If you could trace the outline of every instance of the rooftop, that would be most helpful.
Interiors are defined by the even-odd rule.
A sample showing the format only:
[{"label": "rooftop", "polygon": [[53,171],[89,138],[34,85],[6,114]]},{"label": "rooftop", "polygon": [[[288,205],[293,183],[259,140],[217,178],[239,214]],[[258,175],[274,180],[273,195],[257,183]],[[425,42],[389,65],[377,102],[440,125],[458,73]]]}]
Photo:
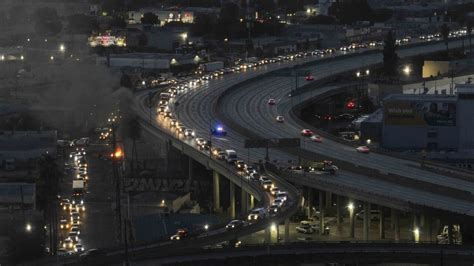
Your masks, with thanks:
[{"label": "rooftop", "polygon": [[0,131],[0,151],[4,152],[7,151],[24,151],[36,149],[43,149],[47,148],[56,147],[57,143],[57,131]]},{"label": "rooftop", "polygon": [[385,97],[383,101],[423,101],[430,102],[434,101],[451,102],[456,102],[457,98],[455,96],[449,95],[444,95],[424,94],[392,94]]}]

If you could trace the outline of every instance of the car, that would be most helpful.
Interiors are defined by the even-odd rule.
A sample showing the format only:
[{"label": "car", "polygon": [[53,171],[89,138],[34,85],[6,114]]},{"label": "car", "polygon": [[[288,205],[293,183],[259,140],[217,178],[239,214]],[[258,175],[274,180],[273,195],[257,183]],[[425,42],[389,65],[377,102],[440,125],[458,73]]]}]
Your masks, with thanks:
[{"label": "car", "polygon": [[285,121],[285,120],[283,116],[277,116],[275,120],[277,121],[275,122],[282,123]]},{"label": "car", "polygon": [[[379,210],[372,209],[371,211],[370,209],[369,217],[370,215],[369,219],[373,221],[379,220],[381,216],[381,211]],[[356,218],[359,220],[363,220],[364,218],[365,211],[363,210],[362,210],[357,213],[356,214]]]},{"label": "car", "polygon": [[77,232],[71,232],[73,231],[69,232],[68,237],[67,235],[67,239],[71,239],[74,243],[77,243],[79,241],[78,234]]},{"label": "car", "polygon": [[277,214],[280,208],[281,207],[276,204],[272,204],[268,209],[268,212],[270,216],[273,216]]},{"label": "car", "polygon": [[240,170],[244,170],[245,164],[245,162],[241,160],[237,160],[236,162],[235,160],[235,164],[234,162],[236,169],[242,171]]},{"label": "car", "polygon": [[77,212],[78,212],[80,213],[85,211],[86,209],[84,204],[76,204],[75,208]]},{"label": "car", "polygon": [[226,152],[224,151],[219,151],[216,157],[220,160],[225,160],[226,156]]},{"label": "car", "polygon": [[167,118],[171,118],[172,116],[172,112],[170,111],[165,111],[164,113],[164,117]]},{"label": "car", "polygon": [[281,207],[284,203],[285,201],[281,198],[276,198],[273,202],[273,204],[279,206],[277,207]]},{"label": "car", "polygon": [[198,145],[198,148],[202,151],[207,151],[211,148],[210,146],[210,142],[206,141],[203,142]]},{"label": "car", "polygon": [[175,235],[171,236],[170,239],[171,240],[180,240],[188,236],[188,230],[184,228],[180,229],[178,229]]},{"label": "car", "polygon": [[311,234],[315,232],[314,228],[313,227],[309,222],[305,221],[301,221],[299,226],[296,227],[296,231],[299,233],[306,234]]},{"label": "car", "polygon": [[61,199],[60,202],[60,206],[62,206],[71,202],[70,201],[69,199]]},{"label": "car", "polygon": [[76,180],[82,180],[87,181],[88,179],[88,175],[84,173],[80,173],[76,175]]},{"label": "car", "polygon": [[271,189],[270,187],[270,191],[271,195],[275,196],[279,191],[279,188],[275,186],[274,185]]},{"label": "car", "polygon": [[62,209],[65,211],[67,211],[71,210],[72,206],[72,204],[70,203],[65,203],[62,205]]},{"label": "car", "polygon": [[273,182],[270,180],[264,180],[262,183],[263,188],[266,190],[270,190],[273,186]]},{"label": "car", "polygon": [[211,133],[212,135],[217,136],[226,136],[227,134],[226,130],[221,126],[216,126],[218,127],[212,128]]},{"label": "car", "polygon": [[240,220],[233,220],[231,221],[227,224],[225,228],[227,229],[225,230],[231,230],[237,228],[243,227],[248,225],[248,222]]},{"label": "car", "polygon": [[275,105],[276,104],[276,100],[272,98],[268,100],[267,103],[269,105]]},{"label": "car", "polygon": [[212,155],[217,158],[219,158],[219,155],[221,151],[221,149],[217,147],[212,147],[211,150]]},{"label": "car", "polygon": [[311,75],[309,75],[305,77],[306,81],[313,81],[314,79],[315,78]]},{"label": "car", "polygon": [[289,166],[287,169],[292,172],[300,174],[303,174],[304,172],[304,170],[302,166]]},{"label": "car", "polygon": [[244,167],[244,171],[246,175],[250,175],[252,173],[256,173],[257,171],[250,165],[245,164]]},{"label": "car", "polygon": [[311,137],[313,134],[314,133],[310,130],[308,129],[304,129],[301,131],[301,135],[307,137]]},{"label": "car", "polygon": [[68,219],[64,218],[60,219],[60,229],[69,229],[70,225],[70,221]]},{"label": "car", "polygon": [[276,196],[278,198],[280,198],[284,200],[285,202],[288,198],[288,192],[284,191],[281,191],[277,193]]},{"label": "car", "polygon": [[187,137],[194,137],[195,134],[193,130],[191,129],[185,129],[184,132],[184,136]]},{"label": "car", "polygon": [[75,252],[83,252],[84,250],[84,248],[82,244],[76,244],[74,247]]},{"label": "car", "polygon": [[203,144],[207,142],[206,141],[204,138],[201,138],[199,137],[195,139],[195,141],[198,146]]},{"label": "car", "polygon": [[72,239],[67,238],[67,239],[64,240],[62,244],[62,248],[69,250],[72,250],[74,247],[74,243]]},{"label": "car", "polygon": [[175,119],[171,119],[170,122],[170,127],[175,127],[178,123],[179,122]]},{"label": "car", "polygon": [[368,153],[370,152],[370,148],[366,146],[360,146],[356,148],[357,152],[362,153]]},{"label": "car", "polygon": [[251,181],[259,181],[260,179],[260,174],[257,173],[257,172],[253,172],[248,175],[248,176]]},{"label": "car", "polygon": [[253,210],[249,213],[249,214],[247,218],[249,221],[254,222],[255,222],[260,219],[264,219],[266,215],[266,212],[264,208],[257,208]]},{"label": "car", "polygon": [[314,142],[321,143],[322,141],[322,140],[321,136],[317,135],[312,135],[310,138],[311,141]]},{"label": "car", "polygon": [[78,234],[76,235],[80,235],[80,231],[79,226],[73,226],[72,225],[71,230],[70,232],[74,232]]}]

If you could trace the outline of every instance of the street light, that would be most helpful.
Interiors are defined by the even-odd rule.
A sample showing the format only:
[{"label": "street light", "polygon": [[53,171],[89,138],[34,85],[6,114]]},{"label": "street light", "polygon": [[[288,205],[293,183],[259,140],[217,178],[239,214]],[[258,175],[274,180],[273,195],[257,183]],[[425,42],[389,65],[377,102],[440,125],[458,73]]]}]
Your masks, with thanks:
[{"label": "street light", "polygon": [[357,71],[356,73],[356,77],[358,77],[359,78],[361,74],[360,71]]},{"label": "street light", "polygon": [[370,75],[370,70],[368,69],[367,68],[366,73],[367,76]]},{"label": "street light", "polygon": [[403,70],[403,71],[405,74],[405,75],[409,76],[411,72],[411,69],[409,65],[406,65]]},{"label": "street light", "polygon": [[206,231],[209,229],[209,225],[207,224],[206,225],[205,223],[204,228]]},{"label": "street light", "polygon": [[350,211],[352,212],[354,209],[354,204],[351,202],[350,202],[347,207],[349,210]]},{"label": "street light", "polygon": [[53,61],[54,60],[54,56],[50,56],[50,60]]},{"label": "street light", "polygon": [[63,44],[61,44],[59,49],[61,53],[62,52],[65,52],[65,45]]},{"label": "street light", "polygon": [[413,231],[415,243],[418,243],[420,240],[420,232],[419,228],[415,227]]},{"label": "street light", "polygon": [[25,228],[27,232],[31,232],[32,231],[32,227],[31,224],[27,223]]}]

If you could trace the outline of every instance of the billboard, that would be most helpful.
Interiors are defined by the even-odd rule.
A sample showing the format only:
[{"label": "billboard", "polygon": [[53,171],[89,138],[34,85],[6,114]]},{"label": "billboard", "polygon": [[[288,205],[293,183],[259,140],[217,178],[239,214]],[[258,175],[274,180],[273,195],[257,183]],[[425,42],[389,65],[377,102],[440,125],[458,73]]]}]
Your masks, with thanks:
[{"label": "billboard", "polygon": [[390,101],[384,103],[384,123],[388,125],[407,125],[430,126],[456,126],[456,104],[453,102],[431,101]]}]

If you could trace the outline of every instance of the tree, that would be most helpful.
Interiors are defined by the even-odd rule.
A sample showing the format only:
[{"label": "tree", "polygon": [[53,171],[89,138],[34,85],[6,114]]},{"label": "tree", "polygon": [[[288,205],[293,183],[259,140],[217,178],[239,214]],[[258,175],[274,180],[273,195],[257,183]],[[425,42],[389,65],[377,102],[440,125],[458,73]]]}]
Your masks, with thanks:
[{"label": "tree", "polygon": [[128,25],[127,24],[124,18],[120,16],[116,15],[114,15],[109,22],[109,26],[112,27],[120,28],[124,28]]},{"label": "tree", "polygon": [[335,22],[335,21],[334,17],[330,16],[320,15],[316,15],[318,16],[313,16],[309,18],[306,20],[306,24],[334,24]]},{"label": "tree", "polygon": [[341,23],[347,24],[351,24],[357,21],[368,21],[372,20],[372,10],[367,1],[368,0],[363,0],[359,1],[350,1],[336,2],[331,5],[329,9],[329,14],[336,17]]},{"label": "tree", "polygon": [[143,47],[147,46],[148,42],[148,38],[146,34],[144,33],[143,33],[138,36],[138,46]]},{"label": "tree", "polygon": [[239,7],[234,3],[227,3],[221,8],[219,18],[221,20],[231,21],[233,22],[239,20]]},{"label": "tree", "polygon": [[12,24],[23,22],[28,18],[27,13],[24,7],[25,6],[18,5],[17,6],[13,6],[9,9],[8,16],[9,22]]},{"label": "tree", "polygon": [[126,74],[122,74],[120,81],[120,85],[123,87],[130,89],[131,89],[133,85],[130,76]]},{"label": "tree", "polygon": [[392,32],[393,31],[389,31],[386,36],[384,41],[383,56],[384,74],[388,77],[394,77],[398,75],[397,69],[398,63],[398,56],[396,52],[397,47],[395,38]]},{"label": "tree", "polygon": [[125,7],[124,4],[125,1],[121,0],[102,0],[102,7],[101,5],[102,10],[107,12],[114,13],[114,12],[124,10]]},{"label": "tree", "polygon": [[67,28],[70,33],[77,34],[89,34],[93,31],[98,29],[99,25],[98,21],[94,18],[90,16],[82,14],[73,14],[67,18],[68,22],[68,26]]},{"label": "tree", "polygon": [[144,24],[155,25],[160,24],[160,21],[157,16],[154,13],[148,12],[142,15],[144,16],[141,19],[141,23]]},{"label": "tree", "polygon": [[450,30],[447,24],[445,22],[441,27],[440,29],[442,37],[443,37],[444,42],[446,46],[446,55],[449,56],[449,34]]},{"label": "tree", "polygon": [[62,24],[58,15],[56,9],[47,7],[43,8],[38,8],[34,14],[35,30],[39,35],[46,36],[52,36],[56,35],[60,33],[62,29]]},{"label": "tree", "polygon": [[194,22],[191,27],[191,34],[194,36],[203,36],[207,35],[212,36],[214,28],[214,18],[211,16],[207,14],[198,14],[194,21]]}]

